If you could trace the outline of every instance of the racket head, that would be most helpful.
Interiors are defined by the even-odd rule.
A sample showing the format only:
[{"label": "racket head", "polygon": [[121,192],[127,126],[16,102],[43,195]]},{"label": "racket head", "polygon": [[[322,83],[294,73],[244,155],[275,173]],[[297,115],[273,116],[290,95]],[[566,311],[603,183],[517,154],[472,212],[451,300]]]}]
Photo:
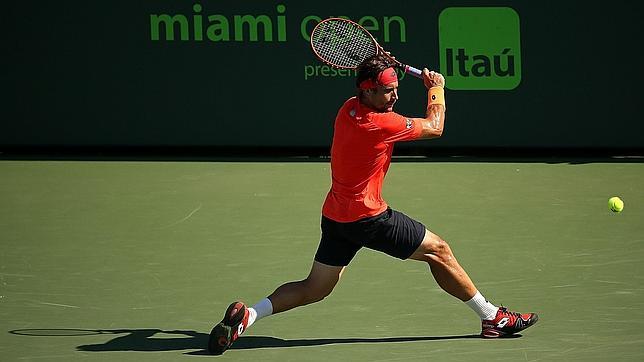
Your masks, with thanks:
[{"label": "racket head", "polygon": [[318,23],[313,30],[311,34],[310,41],[311,47],[315,55],[323,62],[336,68],[345,69],[355,69],[365,59],[371,56],[379,54],[382,50],[376,40],[365,28],[350,20],[342,18],[328,18]]}]

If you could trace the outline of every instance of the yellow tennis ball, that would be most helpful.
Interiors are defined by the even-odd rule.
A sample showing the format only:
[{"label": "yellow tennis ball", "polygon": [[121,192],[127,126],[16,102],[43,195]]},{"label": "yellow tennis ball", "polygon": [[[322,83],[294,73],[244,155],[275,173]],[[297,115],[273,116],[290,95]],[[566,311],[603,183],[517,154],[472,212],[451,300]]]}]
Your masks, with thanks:
[{"label": "yellow tennis ball", "polygon": [[624,203],[620,198],[615,196],[616,197],[611,197],[608,201],[608,206],[611,211],[618,213],[622,211],[624,207]]}]

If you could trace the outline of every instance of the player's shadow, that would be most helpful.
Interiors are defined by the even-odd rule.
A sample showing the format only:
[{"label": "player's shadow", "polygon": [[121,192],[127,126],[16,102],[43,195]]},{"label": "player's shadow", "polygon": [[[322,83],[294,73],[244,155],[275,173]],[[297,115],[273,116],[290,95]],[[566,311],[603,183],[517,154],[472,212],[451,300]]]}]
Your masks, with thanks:
[{"label": "player's shadow", "polygon": [[[173,331],[164,331],[156,329],[138,329],[136,330],[118,330],[119,333],[127,333],[126,335],[114,338],[102,344],[81,345],[76,348],[81,351],[91,352],[110,351],[161,351],[184,350],[196,350],[185,354],[192,355],[208,355],[206,348],[208,341],[208,334],[192,331],[181,330]],[[274,348],[303,347],[318,346],[334,344],[393,343],[458,339],[479,338],[479,335],[457,335],[455,336],[436,336],[361,338],[331,338],[309,339],[284,339],[267,336],[242,336],[232,345],[231,350],[240,350]],[[179,335],[176,337],[168,337],[171,335]],[[159,337],[154,336],[159,333]]]},{"label": "player's shadow", "polygon": [[[49,336],[53,337],[70,336],[76,337],[93,334],[103,334],[113,338],[103,343],[79,345],[76,350],[87,352],[107,352],[122,351],[153,352],[193,350],[186,355],[207,355],[208,334],[189,330],[134,329],[88,330],[47,329],[9,331],[13,334],[29,336]],[[382,337],[378,338],[328,338],[306,339],[284,339],[267,336],[241,336],[230,349],[234,350],[240,350],[319,346],[337,344],[394,343],[464,339],[478,339],[480,335],[472,334],[470,335],[436,336]],[[515,339],[522,335],[514,335]]]},{"label": "player's shadow", "polygon": [[208,342],[208,334],[189,330],[169,330],[169,331],[157,329],[124,329],[120,330],[109,330],[109,332],[116,334],[125,334],[100,344],[79,345],[76,350],[88,352],[127,351],[148,352],[175,351],[186,350],[205,350]]},{"label": "player's shadow", "polygon": [[283,339],[274,337],[260,336],[241,336],[233,345],[231,349],[248,349],[271,348],[300,347],[318,346],[336,344],[357,344],[380,343],[397,343],[408,342],[431,341],[447,340],[480,338],[479,334],[473,334],[469,335],[439,336],[419,336],[397,337],[363,338],[330,338],[308,339]]},{"label": "player's shadow", "polygon": [[[399,343],[429,341],[454,340],[459,339],[480,339],[480,334],[470,334],[468,335],[438,336],[419,336],[397,337],[363,338],[328,338],[306,339],[283,339],[275,337],[263,336],[242,336],[232,345],[231,350],[245,350],[256,349],[279,348],[320,346],[338,344],[359,344],[382,343]],[[209,354],[205,350],[185,353],[191,355],[196,355]],[[505,338],[520,338],[521,334],[516,334]]]}]

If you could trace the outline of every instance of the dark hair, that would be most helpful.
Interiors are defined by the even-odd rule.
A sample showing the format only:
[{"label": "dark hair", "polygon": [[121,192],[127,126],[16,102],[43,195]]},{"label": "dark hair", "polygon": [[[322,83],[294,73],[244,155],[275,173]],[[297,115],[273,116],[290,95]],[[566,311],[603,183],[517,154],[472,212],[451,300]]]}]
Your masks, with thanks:
[{"label": "dark hair", "polygon": [[387,56],[380,54],[382,55],[377,55],[366,58],[357,68],[356,87],[357,85],[358,89],[361,82],[367,79],[377,80],[378,74],[384,70],[388,68],[393,66],[394,64]]}]

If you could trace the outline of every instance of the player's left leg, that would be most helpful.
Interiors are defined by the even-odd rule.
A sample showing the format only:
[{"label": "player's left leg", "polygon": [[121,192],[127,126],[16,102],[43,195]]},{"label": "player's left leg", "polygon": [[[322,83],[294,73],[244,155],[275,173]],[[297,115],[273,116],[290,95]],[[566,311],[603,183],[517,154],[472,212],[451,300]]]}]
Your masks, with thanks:
[{"label": "player's left leg", "polygon": [[523,314],[509,311],[503,307],[499,308],[486,300],[477,289],[468,275],[458,262],[447,242],[427,229],[422,243],[410,257],[412,259],[427,262],[436,281],[442,289],[464,302],[480,316],[482,323],[481,337],[494,338],[514,334],[536,323],[538,319],[537,313],[527,313]]},{"label": "player's left leg", "polygon": [[441,288],[453,296],[463,301],[469,300],[476,295],[477,290],[474,284],[468,275],[458,262],[453,254],[449,245],[442,238],[426,229],[425,235],[421,244],[418,248],[409,258],[415,260],[427,262],[435,279]]}]

